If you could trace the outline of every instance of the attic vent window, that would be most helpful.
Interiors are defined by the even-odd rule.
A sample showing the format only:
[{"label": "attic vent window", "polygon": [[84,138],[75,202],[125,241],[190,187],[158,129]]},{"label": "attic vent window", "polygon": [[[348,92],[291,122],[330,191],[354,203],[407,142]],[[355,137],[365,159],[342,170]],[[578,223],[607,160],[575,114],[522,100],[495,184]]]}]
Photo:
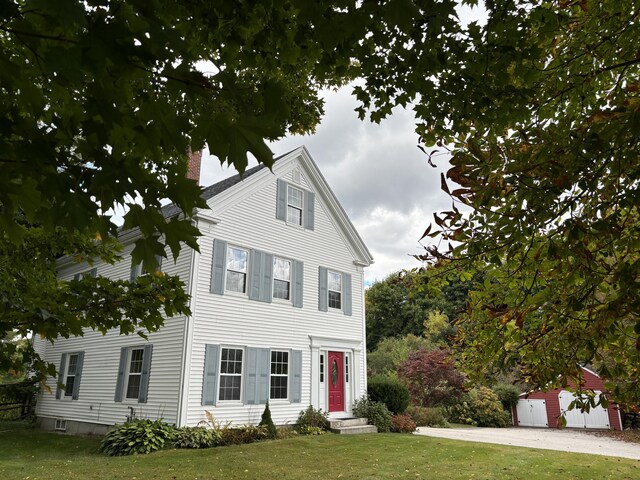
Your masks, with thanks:
[{"label": "attic vent window", "polygon": [[293,182],[299,184],[301,183],[301,176],[300,171],[296,169],[297,170],[293,170],[292,175]]},{"label": "attic vent window", "polygon": [[54,430],[59,431],[66,431],[66,420],[62,419],[56,419],[55,422]]}]

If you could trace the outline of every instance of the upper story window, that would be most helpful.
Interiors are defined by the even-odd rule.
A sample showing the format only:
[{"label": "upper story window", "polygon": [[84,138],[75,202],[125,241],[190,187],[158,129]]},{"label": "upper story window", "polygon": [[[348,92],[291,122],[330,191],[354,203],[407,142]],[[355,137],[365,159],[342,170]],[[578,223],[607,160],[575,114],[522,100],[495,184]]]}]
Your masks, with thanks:
[{"label": "upper story window", "polygon": [[273,297],[286,300],[290,300],[291,284],[291,261],[274,257],[273,274],[274,283],[273,288]]},{"label": "upper story window", "polygon": [[288,182],[280,178],[277,181],[276,210],[276,218],[285,222],[291,225],[301,226],[306,230],[314,230],[315,204],[315,194],[309,190],[293,186]]},{"label": "upper story window", "polygon": [[247,274],[248,252],[242,249],[234,247],[228,247],[227,253],[226,290],[242,293],[246,293],[246,280]]},{"label": "upper story window", "polygon": [[222,348],[221,354],[220,375],[219,400],[224,401],[239,401],[241,397],[242,369],[243,363],[243,349],[235,348]]},{"label": "upper story window", "polygon": [[287,192],[287,222],[297,225],[302,225],[302,216],[304,199],[304,195],[302,190],[296,188],[289,185]]},{"label": "upper story window", "polygon": [[341,309],[342,307],[342,274],[337,272],[328,271],[328,305],[330,308]]}]

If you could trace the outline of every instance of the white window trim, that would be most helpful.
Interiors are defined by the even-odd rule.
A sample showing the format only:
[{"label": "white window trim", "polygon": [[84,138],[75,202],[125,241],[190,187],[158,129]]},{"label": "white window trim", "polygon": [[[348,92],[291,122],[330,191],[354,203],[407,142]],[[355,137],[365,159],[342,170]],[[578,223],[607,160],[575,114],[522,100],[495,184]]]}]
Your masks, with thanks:
[{"label": "white window trim", "polygon": [[[293,260],[282,257],[278,257],[274,255],[273,259],[274,265],[273,271],[272,286],[272,301],[289,304],[293,303],[292,277],[293,277]],[[289,279],[287,280],[276,278],[276,273],[275,264],[277,260],[285,261],[289,263]],[[275,284],[276,280],[287,281],[289,285],[289,298],[285,299],[275,296]]]},{"label": "white window trim", "polygon": [[[246,363],[246,350],[244,346],[222,345],[221,344],[218,362],[218,383],[216,395],[217,395],[217,405],[243,404],[243,398],[245,383]],[[224,349],[233,350],[238,350],[242,351],[241,372],[240,374],[232,374],[222,373],[222,353]],[[223,376],[240,376],[240,385],[239,400],[224,400],[220,398],[222,379]]]},{"label": "white window trim", "polygon": [[[305,193],[304,189],[293,186],[287,183],[286,203],[285,220],[287,224],[299,228],[304,229],[305,221]],[[289,190],[291,189],[301,192],[301,206],[299,207],[289,204]],[[300,210],[300,223],[293,222],[289,221],[289,207]]]},{"label": "white window trim", "polygon": [[[133,346],[127,348],[127,357],[123,388],[122,397],[122,402],[124,403],[131,402],[138,403],[140,396],[140,387],[142,383],[142,371],[144,367],[144,360],[145,362],[144,353],[144,346]],[[138,395],[135,397],[128,397],[128,393],[129,379],[131,375],[131,362],[134,349],[135,350],[142,350],[141,367],[139,373],[134,373],[132,374],[140,377],[140,382],[138,391]]]},{"label": "white window trim", "polygon": [[[270,349],[270,355],[275,352],[287,353],[287,375],[279,374],[271,374],[271,365],[272,363],[270,358],[269,383],[269,402],[277,403],[280,402],[285,403],[290,402],[291,384],[291,351],[284,349]],[[287,394],[285,398],[271,398],[271,382],[273,376],[280,377],[286,377],[287,381]]]},{"label": "white window trim", "polygon": [[[235,245],[227,244],[227,248],[226,257],[227,258],[224,270],[224,293],[244,297],[248,296],[249,283],[249,266],[252,259],[250,253],[250,249]],[[235,270],[228,268],[229,256],[229,249],[234,249],[242,251],[246,253],[246,259],[245,272]],[[244,292],[240,292],[235,290],[231,290],[227,289],[227,280],[229,271],[237,273],[243,273],[245,277],[244,278]]]},{"label": "white window trim", "polygon": [[[342,273],[340,272],[327,269],[327,308],[331,310],[337,311],[341,311],[343,307],[344,295],[343,296]],[[332,273],[337,274],[340,278],[340,291],[330,289],[329,287],[330,281],[330,277]],[[340,294],[340,307],[335,307],[331,306],[330,297],[329,292],[334,292]]]}]

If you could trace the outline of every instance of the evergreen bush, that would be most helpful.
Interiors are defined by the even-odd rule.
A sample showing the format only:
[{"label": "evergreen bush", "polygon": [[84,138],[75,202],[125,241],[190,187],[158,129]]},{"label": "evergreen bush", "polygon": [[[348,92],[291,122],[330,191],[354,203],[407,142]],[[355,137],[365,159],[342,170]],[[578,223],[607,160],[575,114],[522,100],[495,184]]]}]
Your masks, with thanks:
[{"label": "evergreen bush", "polygon": [[267,437],[274,440],[277,436],[277,429],[272,419],[268,401],[263,412],[259,426],[260,426],[265,428],[267,433]]},{"label": "evergreen bush", "polygon": [[400,414],[405,412],[409,404],[410,398],[410,394],[408,388],[397,379],[385,376],[376,376],[368,379],[368,395],[371,400],[384,403],[393,414]]},{"label": "evergreen bush", "polygon": [[506,383],[498,383],[492,388],[493,392],[497,395],[505,410],[511,411],[512,407],[516,406],[518,402],[520,394],[522,393],[520,389],[514,385]]}]

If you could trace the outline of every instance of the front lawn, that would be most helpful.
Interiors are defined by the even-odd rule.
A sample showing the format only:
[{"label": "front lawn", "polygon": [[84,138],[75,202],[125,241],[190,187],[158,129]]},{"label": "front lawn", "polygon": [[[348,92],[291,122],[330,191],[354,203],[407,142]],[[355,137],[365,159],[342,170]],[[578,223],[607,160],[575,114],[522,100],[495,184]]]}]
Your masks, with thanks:
[{"label": "front lawn", "polygon": [[0,424],[0,480],[73,479],[166,479],[170,480],[193,479],[246,479],[271,478],[280,480],[295,479],[356,479],[379,478],[430,479],[561,479],[640,479],[640,461],[473,443],[409,435],[387,434],[352,436],[330,435],[294,438],[246,445],[199,450],[167,450],[144,456],[108,457],[96,453],[100,438],[93,437],[76,437],[43,432],[14,424]]}]

